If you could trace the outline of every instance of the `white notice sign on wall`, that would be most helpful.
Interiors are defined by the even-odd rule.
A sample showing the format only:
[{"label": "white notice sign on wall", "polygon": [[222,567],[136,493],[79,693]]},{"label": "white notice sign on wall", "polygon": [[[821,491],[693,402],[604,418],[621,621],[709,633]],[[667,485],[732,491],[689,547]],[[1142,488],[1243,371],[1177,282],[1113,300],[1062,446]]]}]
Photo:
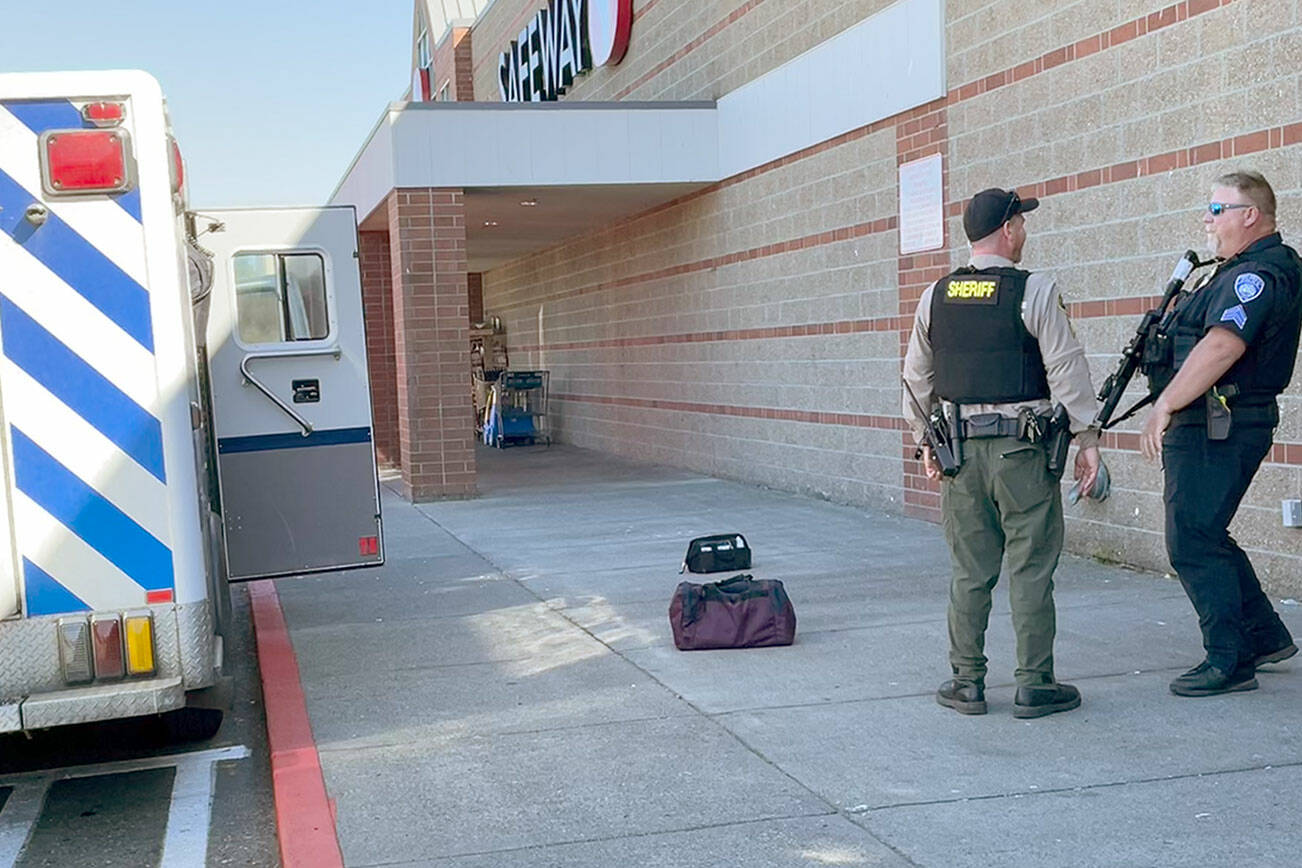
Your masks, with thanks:
[{"label": "white notice sign on wall", "polygon": [[899,167],[899,226],[900,254],[907,254],[942,248],[944,244],[942,160],[940,153],[904,164]]}]

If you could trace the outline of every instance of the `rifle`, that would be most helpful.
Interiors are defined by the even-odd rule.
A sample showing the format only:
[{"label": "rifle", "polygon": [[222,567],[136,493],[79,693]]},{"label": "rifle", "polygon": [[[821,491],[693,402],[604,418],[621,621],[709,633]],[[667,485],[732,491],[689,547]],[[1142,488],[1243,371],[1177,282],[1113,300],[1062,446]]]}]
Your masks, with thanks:
[{"label": "rifle", "polygon": [[1136,371],[1141,367],[1149,340],[1163,338],[1174,316],[1174,308],[1167,310],[1194,269],[1213,264],[1216,260],[1200,261],[1194,251],[1188,250],[1181,258],[1174,270],[1158,306],[1144,315],[1135,334],[1124,349],[1117,369],[1107,377],[1096,397],[1102,405],[1091,426],[1098,431],[1106,430],[1129,418],[1157,398],[1152,391],[1115,420],[1111,418]]},{"label": "rifle", "polygon": [[[930,449],[941,469],[942,477],[952,477],[958,474],[961,459],[956,442],[950,434],[947,423],[938,408],[930,414],[925,411],[906,380],[901,379],[915,409],[927,421],[923,433],[926,444]],[[915,454],[915,459],[922,457],[920,447]]]}]

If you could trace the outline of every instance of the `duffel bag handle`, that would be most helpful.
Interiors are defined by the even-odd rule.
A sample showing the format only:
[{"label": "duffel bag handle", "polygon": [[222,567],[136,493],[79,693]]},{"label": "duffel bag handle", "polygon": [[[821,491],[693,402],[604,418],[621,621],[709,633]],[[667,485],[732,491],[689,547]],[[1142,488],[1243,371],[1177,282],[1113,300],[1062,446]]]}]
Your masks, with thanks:
[{"label": "duffel bag handle", "polygon": [[721,587],[735,583],[748,582],[754,579],[752,574],[739,574],[714,583],[717,587],[723,588]]}]

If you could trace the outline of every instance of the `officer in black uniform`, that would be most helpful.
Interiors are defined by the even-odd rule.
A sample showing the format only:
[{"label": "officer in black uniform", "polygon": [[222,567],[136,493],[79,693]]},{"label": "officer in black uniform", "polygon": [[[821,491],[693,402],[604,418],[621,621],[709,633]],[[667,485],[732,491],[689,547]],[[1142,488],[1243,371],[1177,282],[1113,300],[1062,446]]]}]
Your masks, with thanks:
[{"label": "officer in black uniform", "polygon": [[1297,357],[1302,320],[1302,262],[1275,229],[1276,199],[1268,182],[1256,172],[1234,172],[1217,178],[1203,222],[1211,251],[1223,260],[1206,284],[1179,298],[1169,341],[1170,357],[1156,373],[1155,387],[1169,376],[1141,433],[1141,450],[1150,461],[1161,455],[1165,470],[1166,544],[1171,561],[1198,615],[1207,659],[1170,683],[1171,691],[1182,696],[1201,696],[1256,689],[1255,667],[1281,661],[1298,653],[1292,637],[1271,606],[1245,553],[1228,533],[1228,526],[1258,467],[1269,452],[1279,416],[1276,398],[1289,384]]}]

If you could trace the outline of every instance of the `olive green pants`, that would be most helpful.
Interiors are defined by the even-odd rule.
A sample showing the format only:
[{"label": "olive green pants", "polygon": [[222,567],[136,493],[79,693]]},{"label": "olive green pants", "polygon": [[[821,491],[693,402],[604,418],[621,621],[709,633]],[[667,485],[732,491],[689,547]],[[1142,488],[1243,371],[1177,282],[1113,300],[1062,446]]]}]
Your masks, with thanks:
[{"label": "olive green pants", "polygon": [[1053,650],[1056,622],[1053,598],[1053,576],[1063,544],[1063,517],[1060,488],[1047,469],[1045,448],[1008,437],[964,441],[961,472],[941,485],[943,523],[953,565],[948,616],[951,667],[955,677],[983,683],[987,668],[984,641],[995,586],[1005,559],[1013,623],[1017,642],[1017,685],[1039,685],[1054,681]]}]

